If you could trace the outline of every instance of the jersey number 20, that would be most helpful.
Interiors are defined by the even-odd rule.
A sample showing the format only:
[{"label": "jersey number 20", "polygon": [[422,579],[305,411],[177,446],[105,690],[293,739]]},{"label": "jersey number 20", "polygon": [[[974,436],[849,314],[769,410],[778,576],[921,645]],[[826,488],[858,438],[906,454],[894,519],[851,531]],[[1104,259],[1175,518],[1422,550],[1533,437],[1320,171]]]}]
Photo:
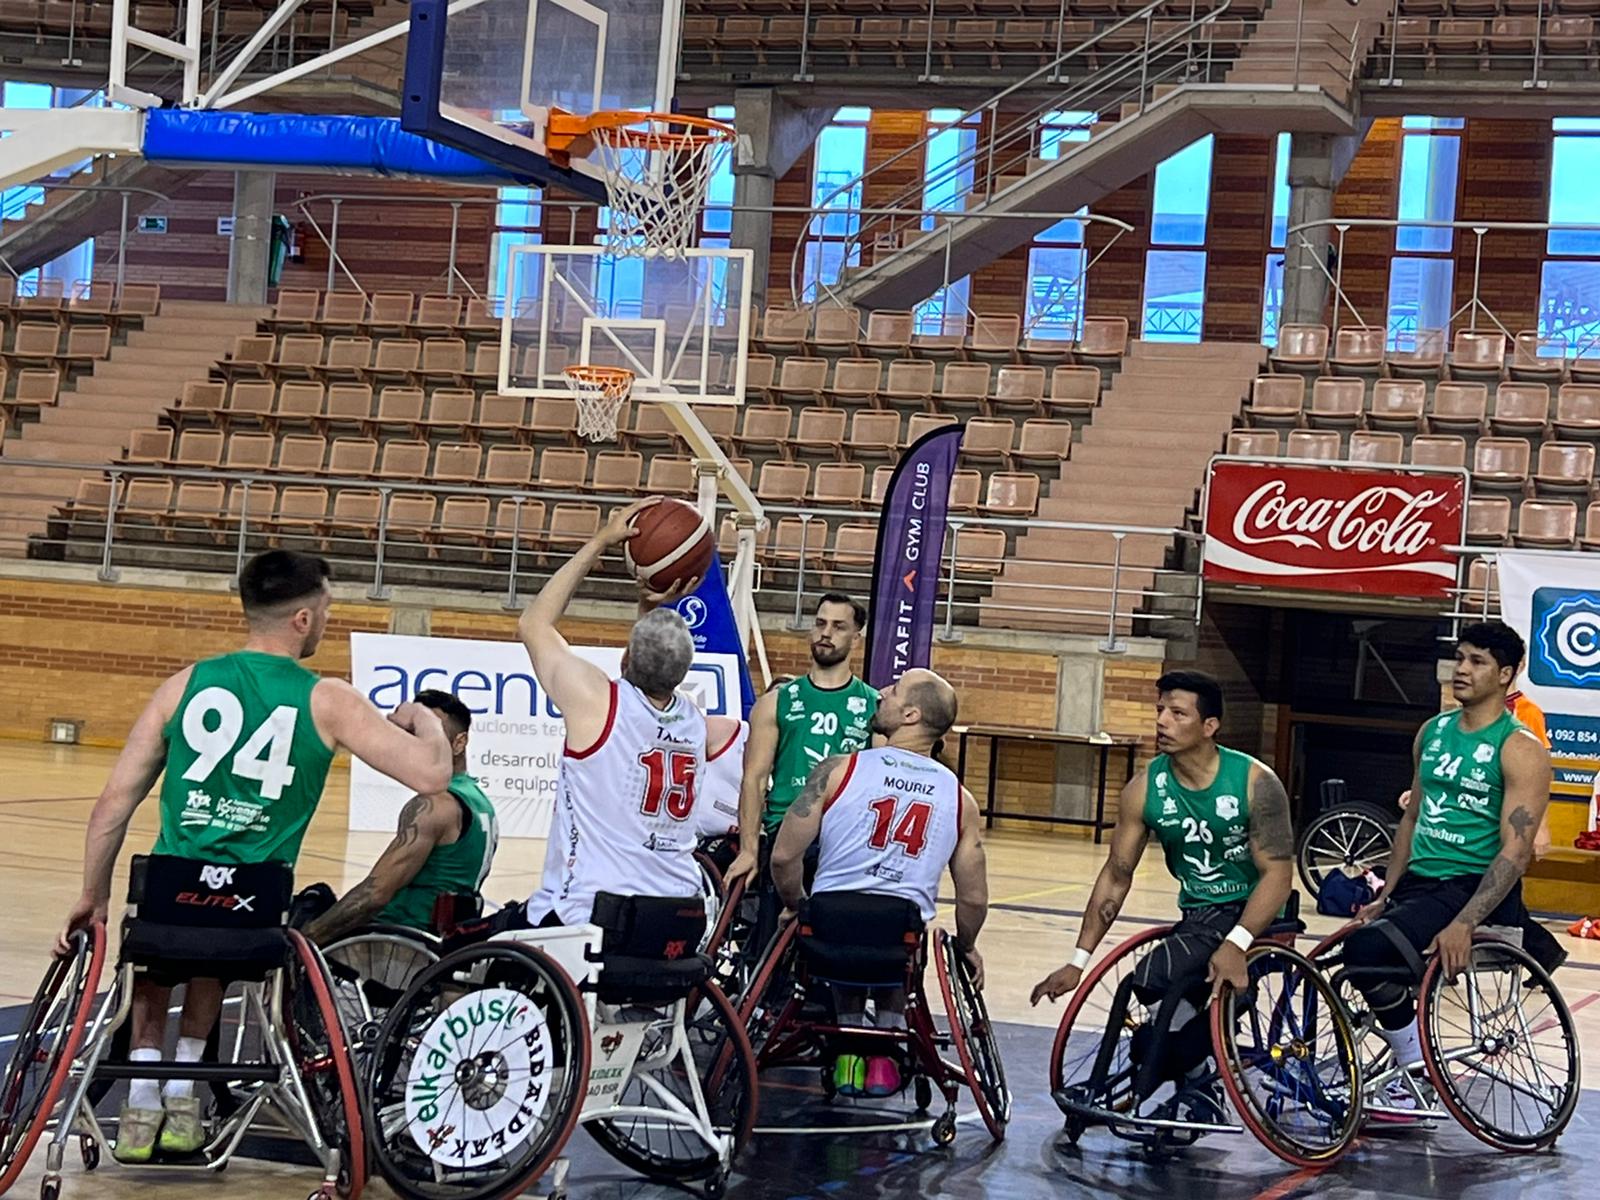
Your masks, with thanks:
[{"label": "jersey number 20", "polygon": [[646,768],[647,775],[641,810],[646,816],[657,816],[665,806],[668,817],[681,822],[690,816],[694,801],[696,763],[694,754],[655,747],[639,755],[639,762]]},{"label": "jersey number 20", "polygon": [[892,842],[901,846],[909,857],[919,857],[925,846],[928,822],[933,808],[927,801],[911,800],[901,813],[899,797],[888,796],[871,802],[868,806],[875,814],[875,824],[868,843],[875,850],[886,850]]}]

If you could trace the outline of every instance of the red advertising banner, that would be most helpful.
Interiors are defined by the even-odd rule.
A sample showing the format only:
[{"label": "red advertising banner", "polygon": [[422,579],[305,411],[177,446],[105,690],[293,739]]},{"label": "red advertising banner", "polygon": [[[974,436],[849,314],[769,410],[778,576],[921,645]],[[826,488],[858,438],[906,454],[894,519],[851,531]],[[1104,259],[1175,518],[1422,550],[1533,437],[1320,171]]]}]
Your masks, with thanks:
[{"label": "red advertising banner", "polygon": [[1465,477],[1454,474],[1321,467],[1281,462],[1216,461],[1212,468],[1205,513],[1204,579],[1214,583],[1394,596],[1444,598],[1457,579],[1457,559],[1445,547],[1462,543],[1465,508]]}]

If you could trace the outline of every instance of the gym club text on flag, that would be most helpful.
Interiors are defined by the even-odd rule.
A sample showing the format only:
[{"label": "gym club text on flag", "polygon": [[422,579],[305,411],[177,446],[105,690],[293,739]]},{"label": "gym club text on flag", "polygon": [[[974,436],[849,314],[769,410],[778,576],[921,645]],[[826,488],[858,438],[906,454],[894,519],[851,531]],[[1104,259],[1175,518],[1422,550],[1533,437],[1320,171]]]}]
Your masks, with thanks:
[{"label": "gym club text on flag", "polygon": [[909,669],[929,666],[946,524],[949,488],[957,463],[964,425],[955,423],[931,430],[910,447],[896,468],[884,496],[875,559],[866,653],[866,679],[873,687],[888,687]]}]

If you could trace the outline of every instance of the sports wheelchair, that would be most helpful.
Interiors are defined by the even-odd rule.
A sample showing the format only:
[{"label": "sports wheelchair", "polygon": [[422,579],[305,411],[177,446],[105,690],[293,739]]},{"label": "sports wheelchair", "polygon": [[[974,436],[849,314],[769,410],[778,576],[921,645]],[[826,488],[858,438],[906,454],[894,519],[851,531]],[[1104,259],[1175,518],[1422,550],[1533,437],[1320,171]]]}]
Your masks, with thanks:
[{"label": "sports wheelchair", "polygon": [[[1520,929],[1486,929],[1474,939],[1469,967],[1455,981],[1447,980],[1436,956],[1426,961],[1403,938],[1391,937],[1402,966],[1372,966],[1346,963],[1346,942],[1359,925],[1351,923],[1317,944],[1309,956],[1326,976],[1349,1016],[1357,1040],[1365,1116],[1433,1125],[1448,1115],[1476,1138],[1504,1152],[1534,1152],[1551,1147],[1574,1115],[1582,1086],[1579,1041],[1571,1013],[1547,971],[1519,944]],[[1417,1009],[1424,1076],[1397,1062],[1356,983],[1389,980],[1408,988]],[[1381,921],[1370,928],[1388,931]]]},{"label": "sports wheelchair", "polygon": [[[1179,1003],[1187,999],[1203,1012],[1208,986],[1201,977],[1174,980],[1159,996],[1135,990],[1140,970],[1174,927],[1153,927],[1130,937],[1089,968],[1072,996],[1059,1024],[1050,1058],[1050,1092],[1064,1115],[1066,1140],[1075,1145],[1090,1126],[1102,1126],[1158,1159],[1211,1133],[1251,1134],[1280,1159],[1300,1168],[1322,1167],[1338,1159],[1351,1145],[1362,1123],[1355,1033],[1334,989],[1317,965],[1291,947],[1299,925],[1295,902],[1246,954],[1249,986],[1241,992],[1226,986],[1209,1007],[1209,1019],[1199,1015],[1177,1031],[1170,1027]],[[1239,1124],[1229,1118],[1223,1096],[1238,1114]]]},{"label": "sports wheelchair", "polygon": [[[946,931],[937,931],[932,938],[937,979],[947,1017],[942,1031],[935,1022],[924,986],[929,939],[916,904],[901,898],[850,892],[812,894],[797,919],[782,926],[764,957],[739,1011],[761,1069],[794,1066],[820,1068],[823,1093],[833,1097],[832,1061],[839,1052],[893,1057],[900,1063],[902,1079],[912,1085],[917,1112],[927,1113],[937,1087],[945,1108],[932,1123],[931,1136],[937,1145],[948,1146],[956,1136],[955,1104],[963,1086],[969,1089],[992,1139],[1002,1141],[1012,1105],[996,1037],[970,963]],[[891,1029],[841,1025],[834,1009],[831,987],[848,989],[898,987],[905,991],[905,1028]],[[952,1063],[943,1053],[953,1048],[958,1061]]]},{"label": "sports wheelchair", "polygon": [[598,894],[590,925],[511,930],[452,952],[417,977],[384,1019],[366,1074],[367,1125],[378,1170],[400,1195],[429,1200],[480,1200],[514,1194],[551,1169],[552,1193],[563,1192],[566,1165],[557,1158],[578,1123],[617,1161],[656,1180],[700,1183],[709,1196],[721,1195],[732,1161],[753,1132],[758,1098],[754,1058],[735,1010],[712,978],[712,960],[696,952],[706,927],[702,900]]},{"label": "sports wheelchair", "polygon": [[737,1006],[753,977],[760,949],[754,945],[759,919],[760,896],[746,888],[747,880],[742,878],[729,887],[723,876],[738,852],[737,835],[723,835],[702,839],[695,855],[702,874],[702,890],[707,902],[707,931],[700,950],[713,962],[713,978],[726,996]]},{"label": "sports wheelchair", "polygon": [[[59,1197],[66,1146],[76,1138],[84,1168],[93,1171],[111,1148],[97,1110],[116,1081],[135,1078],[190,1079],[212,1085],[216,1128],[199,1155],[154,1166],[225,1169],[247,1132],[270,1115],[280,1131],[302,1139],[321,1165],[323,1179],[312,1200],[357,1199],[366,1180],[365,1153],[354,1067],[335,1004],[328,970],[316,949],[286,923],[293,877],[287,864],[217,864],[152,854],[134,858],[116,975],[102,1002],[95,1003],[109,938],[101,923],[74,933],[68,954],[52,962],[28,1010],[0,1087],[0,1193],[15,1183],[40,1137],[49,1134],[41,1200]],[[238,1021],[230,1040],[214,1032],[205,1062],[130,1062],[128,1047],[135,984],[141,980],[174,985],[192,978],[217,978],[240,987]],[[231,1056],[214,1061],[230,1041]]]}]

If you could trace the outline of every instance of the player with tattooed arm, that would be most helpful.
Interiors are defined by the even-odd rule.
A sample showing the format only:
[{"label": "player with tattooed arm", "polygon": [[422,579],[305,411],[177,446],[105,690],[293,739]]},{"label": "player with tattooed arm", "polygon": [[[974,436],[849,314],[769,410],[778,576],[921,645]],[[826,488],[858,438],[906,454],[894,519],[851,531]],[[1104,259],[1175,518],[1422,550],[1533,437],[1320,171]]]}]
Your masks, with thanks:
[{"label": "player with tattooed arm", "polygon": [[[1420,979],[1423,957],[1437,953],[1450,980],[1468,966],[1474,934],[1483,929],[1519,945],[1525,916],[1520,889],[1549,800],[1552,781],[1551,757],[1537,736],[1507,710],[1506,698],[1525,650],[1521,636],[1496,619],[1466,626],[1459,634],[1451,687],[1460,707],[1429,720],[1416,734],[1411,803],[1405,810],[1395,836],[1382,897],[1358,914],[1363,926],[1347,938],[1346,966],[1410,966]],[[1420,1063],[1421,1051],[1412,991],[1399,981],[1370,979],[1360,984],[1399,1067]],[[1401,1107],[1415,1107],[1403,1082],[1396,1079],[1385,1101]]]},{"label": "player with tattooed arm", "polygon": [[1294,844],[1285,790],[1272,770],[1244,753],[1218,745],[1215,739],[1223,713],[1222,690],[1215,679],[1198,671],[1172,671],[1157,680],[1156,729],[1158,755],[1124,787],[1108,859],[1096,879],[1071,961],[1036,984],[1030,1002],[1063,997],[1078,987],[1093,954],[1120,914],[1141,856],[1152,834],[1163,847],[1167,868],[1179,883],[1180,921],[1135,968],[1133,990],[1143,1004],[1156,1005],[1174,983],[1188,979],[1192,984],[1173,1012],[1162,1076],[1174,1080],[1203,1075],[1210,1048],[1209,1030],[1200,1012],[1224,982],[1242,990],[1248,984],[1245,951],[1279,914],[1292,891]]},{"label": "player with tattooed arm", "polygon": [[426,690],[416,694],[415,703],[438,714],[452,751],[452,777],[444,790],[416,795],[401,810],[395,836],[366,877],[306,929],[308,937],[324,946],[373,921],[433,932],[434,905],[441,895],[477,894],[489,872],[499,837],[495,807],[468,772],[467,749],[472,713],[457,697],[444,691]]}]

